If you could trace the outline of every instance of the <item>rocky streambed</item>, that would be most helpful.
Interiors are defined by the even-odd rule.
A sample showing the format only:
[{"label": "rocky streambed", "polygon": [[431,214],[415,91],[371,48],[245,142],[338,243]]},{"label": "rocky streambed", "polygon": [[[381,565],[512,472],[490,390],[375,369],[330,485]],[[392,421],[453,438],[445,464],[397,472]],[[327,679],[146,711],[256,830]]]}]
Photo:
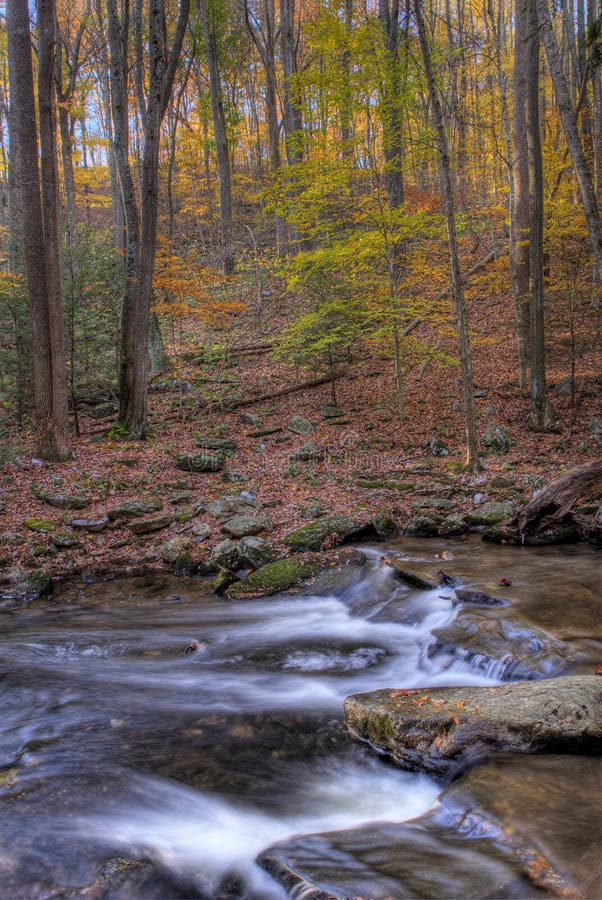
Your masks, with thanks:
[{"label": "rocky streambed", "polygon": [[405,538],[325,557],[297,556],[310,569],[295,581],[294,592],[257,597],[231,583],[222,598],[213,594],[210,578],[169,576],[65,583],[38,600],[11,598],[0,610],[0,888],[3,895],[33,898],[108,898],[197,897],[206,900],[278,900],[284,898],[398,898],[600,896],[601,678],[593,673],[601,661],[602,625],[598,551],[589,546],[526,548],[484,545],[479,539],[452,541]]}]

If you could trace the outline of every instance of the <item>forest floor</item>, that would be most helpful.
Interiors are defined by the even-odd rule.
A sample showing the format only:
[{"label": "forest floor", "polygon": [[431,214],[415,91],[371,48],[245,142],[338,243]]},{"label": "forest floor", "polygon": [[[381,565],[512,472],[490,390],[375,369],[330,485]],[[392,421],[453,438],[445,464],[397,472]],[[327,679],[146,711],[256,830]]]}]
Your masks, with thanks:
[{"label": "forest floor", "polygon": [[[344,512],[369,517],[385,509],[403,531],[413,514],[412,505],[424,494],[452,497],[458,512],[463,513],[487,499],[510,499],[517,504],[525,503],[536,489],[563,470],[602,455],[602,328],[598,306],[585,301],[576,311],[572,337],[563,296],[553,297],[548,314],[547,360],[550,397],[559,425],[554,433],[537,434],[528,430],[529,392],[517,385],[512,296],[490,288],[487,278],[499,286],[503,259],[471,284],[475,394],[479,436],[491,425],[503,425],[513,442],[508,451],[483,450],[483,472],[476,477],[463,473],[464,435],[459,369],[434,359],[413,364],[407,375],[403,422],[399,419],[393,363],[387,347],[357,346],[349,357],[341,359],[335,388],[340,417],[326,418],[321,410],[333,401],[330,383],[228,410],[228,402],[269,393],[324,374],[297,369],[266,348],[237,353],[233,349],[274,343],[289,317],[292,299],[277,285],[262,300],[261,316],[254,301],[217,340],[224,352],[205,351],[199,325],[181,322],[176,333],[191,336],[171,347],[175,368],[153,380],[149,401],[151,435],[145,443],[126,442],[111,424],[115,416],[109,403],[79,408],[80,437],[72,437],[73,460],[61,465],[40,464],[30,434],[5,430],[0,479],[0,568],[5,581],[24,568],[41,568],[60,576],[161,568],[166,543],[176,537],[192,538],[195,525],[208,524],[211,534],[204,540],[195,537],[194,552],[200,560],[224,537],[221,523],[197,507],[226,493],[251,492],[264,507],[272,527],[265,536],[278,543],[286,533],[323,513]],[[148,534],[134,535],[127,520],[110,521],[99,533],[72,529],[73,518],[99,519],[122,502],[149,497],[159,500],[171,524]],[[174,462],[177,453],[199,453],[198,436],[236,440],[237,450],[226,454],[224,471],[194,474],[181,471]],[[451,318],[442,325],[419,325],[417,337],[453,355],[456,342]],[[84,497],[87,505],[82,511],[55,508],[39,497],[42,493]],[[290,458],[309,441],[323,454],[322,460],[298,461]],[[312,434],[297,434],[289,429],[293,416],[300,416],[313,424]],[[53,540],[54,531],[76,535],[78,543],[65,547]],[[575,365],[575,390],[570,390],[572,357]]]}]

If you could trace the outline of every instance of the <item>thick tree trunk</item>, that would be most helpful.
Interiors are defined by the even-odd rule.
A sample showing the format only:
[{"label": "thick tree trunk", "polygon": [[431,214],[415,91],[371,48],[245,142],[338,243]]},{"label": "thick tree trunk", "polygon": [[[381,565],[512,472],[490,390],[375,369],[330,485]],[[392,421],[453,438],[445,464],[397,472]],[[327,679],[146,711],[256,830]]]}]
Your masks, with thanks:
[{"label": "thick tree trunk", "polygon": [[458,336],[467,442],[466,468],[470,471],[478,470],[479,465],[473,390],[472,361],[469,337],[468,321],[457,242],[452,174],[450,156],[441,103],[436,85],[424,19],[420,0],[414,0],[414,7],[432,111],[437,137],[441,190],[444,206],[449,248],[451,283],[451,287],[456,309]]},{"label": "thick tree trunk", "polygon": [[566,139],[580,191],[581,200],[588,227],[593,256],[599,280],[602,280],[602,225],[595,190],[579,134],[577,120],[571,99],[569,87],[563,71],[557,40],[554,31],[547,0],[536,0],[538,21],[552,79],[559,111]]},{"label": "thick tree trunk", "polygon": [[35,416],[39,455],[53,462],[69,459],[67,393],[58,255],[56,156],[53,102],[53,57],[54,19],[52,6],[45,0],[39,2],[39,69],[38,92],[44,191],[42,195],[38,162],[38,139],[35,115],[35,104],[28,5],[27,0],[10,0],[7,4],[7,21],[11,112],[9,119],[11,130],[11,163],[14,167],[15,182],[26,227],[23,231],[25,264],[26,268],[32,329]]}]

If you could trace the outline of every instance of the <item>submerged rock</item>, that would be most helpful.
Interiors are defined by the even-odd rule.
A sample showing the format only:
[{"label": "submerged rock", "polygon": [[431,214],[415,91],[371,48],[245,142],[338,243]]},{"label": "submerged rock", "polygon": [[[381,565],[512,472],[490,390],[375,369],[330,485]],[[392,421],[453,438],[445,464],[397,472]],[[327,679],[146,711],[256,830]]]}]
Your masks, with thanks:
[{"label": "submerged rock", "polygon": [[571,676],[549,680],[485,687],[458,687],[410,690],[383,690],[349,696],[345,701],[345,715],[350,732],[390,755],[404,767],[420,770],[434,776],[443,776],[453,767],[468,760],[473,761],[492,751],[600,753],[602,737],[602,679],[595,676]]},{"label": "submerged rock", "polygon": [[562,673],[570,665],[579,661],[582,657],[569,643],[555,639],[545,631],[526,625],[519,619],[497,614],[493,611],[463,608],[449,625],[433,631],[434,642],[429,646],[428,652],[431,657],[442,651],[468,661],[476,668],[485,671],[495,670],[497,677],[515,680],[530,680]]},{"label": "submerged rock", "polygon": [[456,588],[455,593],[456,597],[452,599],[452,605],[456,605],[461,602],[475,605],[490,606],[504,606],[509,604],[510,600],[500,597],[492,596],[482,591],[477,590]]},{"label": "submerged rock", "polygon": [[[377,822],[350,829],[296,837],[263,850],[258,861],[291,895],[309,900],[384,900],[414,898],[481,900],[488,898],[602,897],[599,861],[602,824],[599,814],[598,800],[602,761],[588,757],[544,756],[534,757],[517,756],[497,758],[472,770],[441,792],[436,807],[420,817],[403,823]],[[567,764],[571,775],[566,779]]]}]

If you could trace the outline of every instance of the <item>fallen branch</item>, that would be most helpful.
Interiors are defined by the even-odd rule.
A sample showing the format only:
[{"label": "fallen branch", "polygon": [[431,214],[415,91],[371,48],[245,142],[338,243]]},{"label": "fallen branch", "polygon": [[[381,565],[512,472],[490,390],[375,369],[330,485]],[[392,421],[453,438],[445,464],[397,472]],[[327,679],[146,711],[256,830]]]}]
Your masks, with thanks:
[{"label": "fallen branch", "polygon": [[335,379],[342,377],[338,374],[335,376],[326,376],[321,378],[303,382],[288,387],[262,394],[249,398],[244,398],[237,400],[207,403],[206,405],[198,404],[199,410],[208,411],[215,409],[231,410],[248,406],[278,398],[284,396],[330,383]]}]

